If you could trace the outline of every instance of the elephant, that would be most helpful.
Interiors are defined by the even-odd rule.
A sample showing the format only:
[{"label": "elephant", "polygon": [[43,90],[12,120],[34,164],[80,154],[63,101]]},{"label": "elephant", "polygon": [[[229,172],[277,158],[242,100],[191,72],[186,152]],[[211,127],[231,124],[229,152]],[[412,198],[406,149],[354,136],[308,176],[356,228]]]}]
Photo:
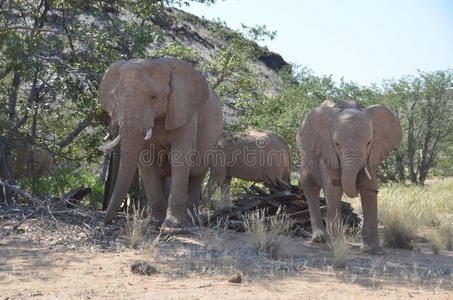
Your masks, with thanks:
[{"label": "elephant", "polygon": [[325,228],[322,221],[319,203],[319,189],[323,188],[327,203],[327,210],[326,223],[333,222],[340,212],[340,205],[343,192],[350,197],[355,197],[360,193],[363,215],[362,240],[361,251],[376,254],[383,254],[383,250],[380,244],[378,234],[377,205],[377,180],[376,169],[381,161],[385,159],[400,143],[402,135],[401,125],[397,117],[387,108],[381,105],[374,105],[364,108],[352,101],[344,101],[336,104],[330,100],[326,100],[318,107],[308,114],[302,122],[296,136],[298,146],[301,154],[300,169],[300,185],[304,192],[308,202],[314,241],[324,240]]},{"label": "elephant", "polygon": [[[201,198],[201,184],[209,166],[207,160],[203,159],[207,152],[215,149],[222,130],[222,105],[216,93],[208,87],[208,83],[201,73],[188,63],[174,58],[156,58],[154,59],[135,59],[115,62],[106,71],[101,81],[99,89],[99,97],[101,104],[111,118],[112,126],[118,126],[118,136],[99,149],[106,151],[111,150],[120,144],[120,160],[116,180],[105,218],[105,223],[111,223],[115,216],[116,212],[127,193],[138,167],[148,200],[153,224],[166,228],[182,228],[190,225],[187,209],[193,209]],[[171,189],[167,199],[164,192],[165,177],[171,177]]]},{"label": "elephant", "polygon": [[20,177],[25,176],[34,176],[32,177],[53,175],[55,168],[55,162],[52,154],[47,151],[43,150],[21,150],[17,152],[17,156],[16,160],[14,164],[15,175]]},{"label": "elephant", "polygon": [[[53,175],[55,170],[55,162],[53,156],[49,151],[38,149],[32,149],[28,140],[25,135],[17,132],[9,132],[14,125],[14,121],[1,119],[0,122],[0,134],[11,134],[13,137],[9,143],[9,147],[5,154],[6,161],[9,169],[15,178],[20,178],[29,176],[33,177]],[[4,177],[3,171],[7,171],[0,167],[0,177]]]},{"label": "elephant", "polygon": [[[55,162],[52,154],[47,151],[43,150],[21,149],[14,149],[10,155],[10,167],[12,171],[15,178],[20,178],[29,176],[33,177],[54,175],[55,166]],[[1,173],[0,177],[4,177]]]},{"label": "elephant", "polygon": [[291,159],[288,144],[278,135],[271,131],[263,130],[254,130],[247,132],[230,132],[223,131],[219,143],[218,149],[222,155],[220,159],[216,159],[210,168],[210,177],[207,185],[206,200],[209,201],[216,189],[220,186],[224,200],[229,194],[229,188],[232,178],[239,178],[245,180],[264,183],[272,188],[276,188],[283,183],[290,184],[290,163]]}]

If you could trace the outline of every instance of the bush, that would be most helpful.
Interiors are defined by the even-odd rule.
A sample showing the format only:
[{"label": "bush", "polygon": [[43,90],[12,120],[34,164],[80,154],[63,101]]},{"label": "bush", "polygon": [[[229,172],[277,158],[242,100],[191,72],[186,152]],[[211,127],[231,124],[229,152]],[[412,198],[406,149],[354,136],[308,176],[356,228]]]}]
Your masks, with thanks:
[{"label": "bush", "polygon": [[34,184],[34,190],[36,194],[60,196],[72,190],[83,186],[91,188],[91,193],[87,196],[85,204],[90,207],[95,208],[99,208],[102,203],[104,189],[104,185],[99,180],[99,176],[85,169],[75,169],[71,167],[60,167],[56,169],[54,176],[42,176],[34,178],[27,178],[21,179],[20,185],[27,190],[31,190]]}]

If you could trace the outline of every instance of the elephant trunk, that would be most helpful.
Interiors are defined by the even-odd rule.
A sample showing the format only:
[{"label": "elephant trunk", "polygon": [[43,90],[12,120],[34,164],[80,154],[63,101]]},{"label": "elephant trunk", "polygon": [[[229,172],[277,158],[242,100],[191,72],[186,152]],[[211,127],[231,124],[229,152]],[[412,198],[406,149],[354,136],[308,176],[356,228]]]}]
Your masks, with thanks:
[{"label": "elephant trunk", "polygon": [[358,192],[356,184],[358,173],[361,169],[361,165],[358,158],[350,157],[346,157],[343,162],[341,177],[342,187],[344,192],[347,196],[352,198],[358,196]]},{"label": "elephant trunk", "polygon": [[110,223],[115,216],[118,209],[128,192],[134,178],[138,166],[140,153],[143,148],[143,134],[141,130],[135,130],[128,124],[123,124],[127,126],[120,127],[121,144],[120,159],[119,167],[114,189],[111,198],[106,214],[105,223]]}]

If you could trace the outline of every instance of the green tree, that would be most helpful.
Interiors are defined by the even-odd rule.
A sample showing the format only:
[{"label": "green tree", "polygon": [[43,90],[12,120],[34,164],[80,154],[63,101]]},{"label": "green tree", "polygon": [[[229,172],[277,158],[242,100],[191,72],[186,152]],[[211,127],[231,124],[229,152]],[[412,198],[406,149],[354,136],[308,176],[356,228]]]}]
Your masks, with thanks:
[{"label": "green tree", "polygon": [[[7,180],[14,181],[14,176],[8,167],[8,156],[15,148],[25,144],[32,148],[46,149],[54,155],[59,162],[63,161],[71,168],[65,168],[66,172],[79,172],[80,167],[89,168],[91,163],[99,161],[100,153],[95,148],[108,121],[107,117],[100,107],[97,100],[97,91],[99,82],[106,69],[113,61],[138,57],[148,58],[151,45],[155,48],[161,46],[163,31],[150,20],[163,12],[165,7],[172,5],[186,5],[194,1],[166,0],[107,0],[95,1],[73,0],[13,0],[0,2],[0,118],[9,122],[2,122],[0,141],[0,167]],[[193,0],[202,3],[213,3],[215,0]],[[67,190],[72,187],[68,182]]]},{"label": "green tree", "polygon": [[397,163],[398,174],[401,180],[408,178],[411,182],[423,184],[431,169],[435,167],[440,154],[446,154],[451,148],[451,142],[453,131],[453,72],[449,70],[429,73],[420,72],[418,77],[406,77],[396,81],[387,82],[384,87],[385,93],[384,102],[391,107],[400,119],[403,127],[403,141],[401,146],[392,157]]}]

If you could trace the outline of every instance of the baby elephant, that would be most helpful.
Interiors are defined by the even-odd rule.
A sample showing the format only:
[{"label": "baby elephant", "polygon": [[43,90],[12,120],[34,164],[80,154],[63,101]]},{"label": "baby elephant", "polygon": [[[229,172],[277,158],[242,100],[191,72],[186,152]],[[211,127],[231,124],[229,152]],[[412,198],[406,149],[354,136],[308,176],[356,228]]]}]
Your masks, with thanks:
[{"label": "baby elephant", "polygon": [[287,143],[278,135],[270,131],[253,130],[245,133],[241,133],[237,132],[231,133],[223,131],[218,144],[220,152],[217,152],[210,169],[210,177],[208,183],[206,200],[209,201],[217,187],[221,187],[223,199],[226,199],[229,195],[229,188],[232,177],[255,182],[260,182],[276,188],[283,183],[289,184],[290,180],[290,152]]},{"label": "baby elephant", "polygon": [[342,102],[337,104],[327,100],[323,104],[311,112],[302,122],[296,138],[301,152],[301,162],[300,171],[301,186],[308,201],[314,240],[323,240],[325,228],[322,221],[319,203],[319,189],[323,188],[327,203],[327,224],[333,223],[339,214],[341,198],[343,192],[350,197],[356,197],[360,192],[363,214],[362,241],[362,250],[377,254],[383,253],[379,242],[378,233],[377,206],[377,180],[376,169],[381,161],[385,159],[393,149],[399,145],[402,133],[400,122],[395,115],[382,105],[372,105],[364,109],[354,102]]},{"label": "baby elephant", "polygon": [[[21,178],[31,176],[31,177],[46,176],[53,175],[55,168],[55,162],[53,156],[48,152],[44,150],[18,149],[14,149],[11,154],[9,162],[9,166],[13,174],[17,178]],[[0,172],[0,177],[3,177],[5,175]]]}]

